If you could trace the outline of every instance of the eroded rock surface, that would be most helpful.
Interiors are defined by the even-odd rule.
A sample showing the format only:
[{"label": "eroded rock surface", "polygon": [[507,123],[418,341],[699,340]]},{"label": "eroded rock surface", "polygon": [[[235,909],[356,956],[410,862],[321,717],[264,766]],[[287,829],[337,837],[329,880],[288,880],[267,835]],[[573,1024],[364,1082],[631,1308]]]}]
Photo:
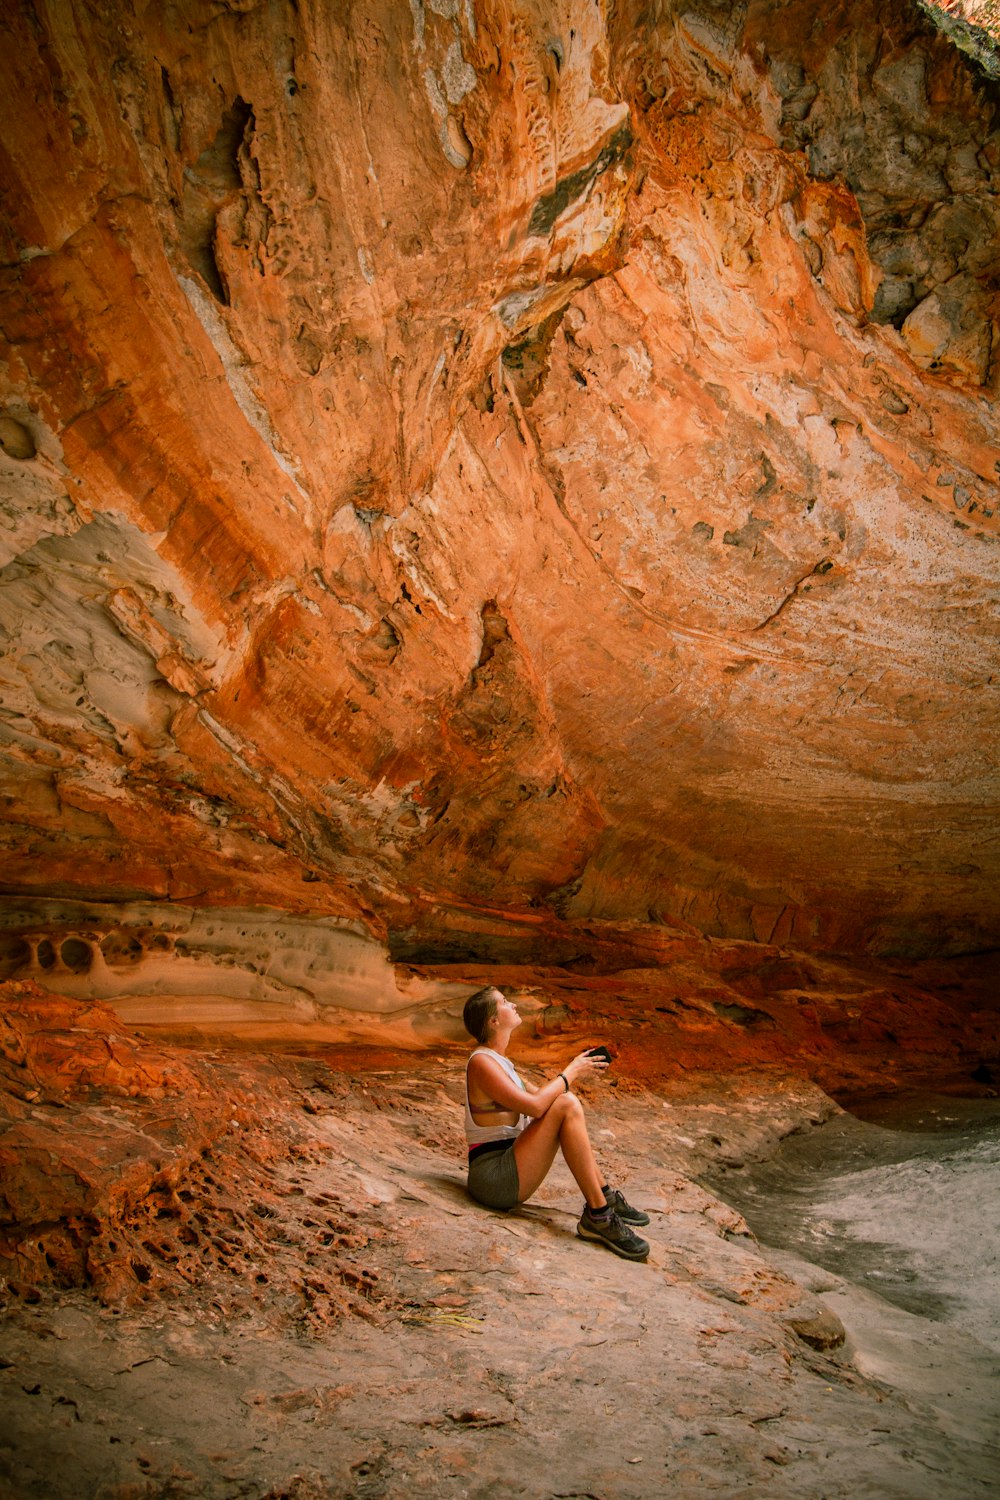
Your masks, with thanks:
[{"label": "eroded rock surface", "polygon": [[[312,1202],[313,1219],[289,1232],[284,1200],[293,1190],[285,1180],[289,1163],[316,1161],[319,1147],[288,1107],[289,1080],[279,1065],[227,1066],[224,1059],[180,1054],[138,1041],[103,1004],[82,1005],[26,985],[6,988],[0,1030],[0,1073],[3,1083],[0,1136],[0,1268],[5,1298],[37,1303],[41,1287],[87,1287],[107,1306],[173,1301],[211,1282],[218,1307],[234,1315],[247,1305],[281,1311],[320,1327],[369,1295],[371,1275],[338,1260],[338,1252],[366,1247],[375,1231],[356,1224],[358,1208],[341,1209],[336,1194],[326,1193]],[[275,1253],[276,1244],[296,1246],[291,1255]]]},{"label": "eroded rock surface", "polygon": [[[499,984],[517,1000],[534,1037],[552,1047],[568,1034],[612,1037],[628,1073],[655,1087],[675,1086],[679,1076],[777,1067],[807,1076],[833,1093],[870,1092],[936,1078],[974,1085],[977,1069],[996,1067],[1000,1042],[995,954],[917,963],[832,960],[777,944],[711,938],[664,924],[581,921],[564,924],[556,940],[526,923],[477,924],[460,938],[472,954],[427,964],[416,951],[393,963],[382,946],[344,921],[234,908],[199,909],[156,903],[104,904],[22,899],[0,917],[0,999],[26,982],[84,1001],[108,1000],[119,1021],[165,1040],[278,1048],[352,1043],[417,1052],[468,1043],[461,1012],[467,995],[486,984]],[[456,944],[454,932],[441,945],[446,952]],[[471,955],[486,947],[489,960]]]},{"label": "eroded rock surface", "polygon": [[997,64],[986,36],[919,4],[719,6],[449,3],[303,8],[201,2],[133,13],[53,3],[5,8],[0,316],[9,354],[0,399],[5,564],[1,576],[5,889],[45,896],[261,907],[359,922],[407,952],[488,956],[495,927],[532,958],[576,921],[688,921],[708,933],[823,948],[950,952],[991,945],[996,937],[997,259]]}]

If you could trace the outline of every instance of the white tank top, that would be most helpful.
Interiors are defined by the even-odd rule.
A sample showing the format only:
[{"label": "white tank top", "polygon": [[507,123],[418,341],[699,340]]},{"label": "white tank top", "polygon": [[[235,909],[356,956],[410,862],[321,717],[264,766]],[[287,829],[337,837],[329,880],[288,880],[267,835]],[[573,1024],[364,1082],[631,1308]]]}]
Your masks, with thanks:
[{"label": "white tank top", "polygon": [[468,1064],[474,1056],[482,1054],[496,1059],[507,1073],[513,1082],[523,1090],[524,1086],[511,1061],[505,1056],[488,1047],[478,1047],[470,1054],[466,1067],[465,1112],[465,1131],[469,1146],[510,1139],[515,1139],[527,1125],[529,1116],[521,1114],[516,1125],[494,1125],[480,1126],[473,1119],[469,1104],[468,1079]]}]

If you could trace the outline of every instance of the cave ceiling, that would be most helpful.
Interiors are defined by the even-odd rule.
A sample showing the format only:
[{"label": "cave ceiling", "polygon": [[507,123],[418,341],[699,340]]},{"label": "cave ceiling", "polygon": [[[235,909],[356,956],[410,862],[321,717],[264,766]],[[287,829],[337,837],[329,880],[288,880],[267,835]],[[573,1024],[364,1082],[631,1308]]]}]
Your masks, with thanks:
[{"label": "cave ceiling", "polygon": [[704,933],[844,951],[955,953],[996,945],[998,922],[998,440],[996,339],[1000,170],[998,63],[985,36],[918,3],[587,3],[583,0],[381,0],[343,5],[216,0],[100,5],[3,5],[0,455],[0,779],[5,805],[1,878],[6,897],[227,906],[347,919],[414,956],[505,928],[537,947],[583,925],[686,924]]}]

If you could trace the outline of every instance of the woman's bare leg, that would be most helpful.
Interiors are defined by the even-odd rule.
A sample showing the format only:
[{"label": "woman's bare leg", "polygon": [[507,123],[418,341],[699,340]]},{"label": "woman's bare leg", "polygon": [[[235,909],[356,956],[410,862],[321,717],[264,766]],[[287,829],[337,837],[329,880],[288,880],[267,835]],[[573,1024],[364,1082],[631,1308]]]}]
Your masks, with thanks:
[{"label": "woman's bare leg", "polygon": [[594,1209],[604,1209],[605,1203],[602,1175],[597,1165],[589,1138],[583,1107],[576,1095],[568,1093],[555,1100],[544,1115],[527,1126],[517,1139],[513,1148],[519,1179],[519,1201],[523,1202],[537,1189],[549,1172],[558,1150],[562,1153],[589,1206]]}]

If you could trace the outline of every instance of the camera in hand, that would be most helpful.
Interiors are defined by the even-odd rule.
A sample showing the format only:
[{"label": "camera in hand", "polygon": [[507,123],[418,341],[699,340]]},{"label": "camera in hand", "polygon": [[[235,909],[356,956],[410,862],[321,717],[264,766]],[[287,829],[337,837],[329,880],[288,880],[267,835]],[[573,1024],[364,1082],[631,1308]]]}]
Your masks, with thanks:
[{"label": "camera in hand", "polygon": [[597,1058],[606,1062],[610,1062],[611,1056],[607,1047],[603,1044],[589,1049],[586,1055]]}]

